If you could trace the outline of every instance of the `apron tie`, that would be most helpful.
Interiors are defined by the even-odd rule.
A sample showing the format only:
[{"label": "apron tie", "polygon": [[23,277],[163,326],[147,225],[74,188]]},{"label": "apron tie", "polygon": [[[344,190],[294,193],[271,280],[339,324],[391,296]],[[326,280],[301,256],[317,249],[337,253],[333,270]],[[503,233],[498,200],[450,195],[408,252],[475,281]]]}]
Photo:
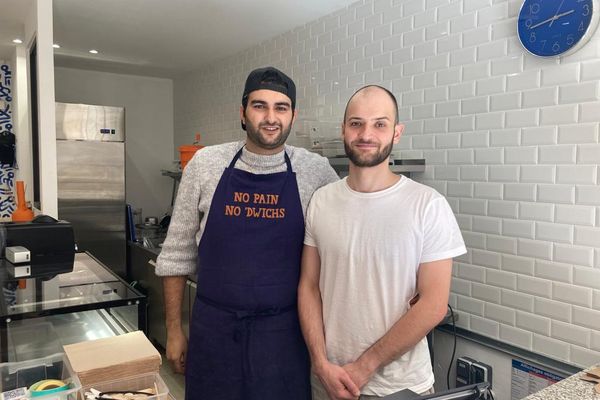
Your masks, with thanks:
[{"label": "apron tie", "polygon": [[251,360],[252,358],[250,352],[251,347],[250,342],[254,329],[254,324],[256,320],[263,317],[276,316],[293,310],[297,308],[297,304],[293,304],[285,307],[273,307],[262,310],[239,310],[224,306],[209,299],[203,296],[197,295],[198,299],[210,306],[229,313],[233,315],[238,322],[237,326],[234,330],[232,337],[233,341],[242,345],[243,363],[243,369],[246,376],[253,377],[253,370]]},{"label": "apron tie", "polygon": [[275,316],[280,314],[297,308],[296,304],[282,308],[276,307],[258,311],[235,311],[234,314],[239,323],[234,331],[233,340],[238,343],[241,341],[243,358],[243,367],[245,375],[252,378],[254,375],[251,360],[252,358],[250,342],[254,333],[254,329],[256,320],[263,317]]}]

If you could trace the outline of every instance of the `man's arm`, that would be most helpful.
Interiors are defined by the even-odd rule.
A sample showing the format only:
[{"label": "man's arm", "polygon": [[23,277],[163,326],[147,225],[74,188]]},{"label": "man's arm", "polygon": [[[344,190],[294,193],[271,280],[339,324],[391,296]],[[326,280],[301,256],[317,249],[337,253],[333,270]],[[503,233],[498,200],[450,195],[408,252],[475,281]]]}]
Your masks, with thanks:
[{"label": "man's arm", "polygon": [[450,287],[451,278],[452,258],[420,264],[417,280],[419,299],[392,327],[389,331],[367,350],[354,362],[344,366],[355,383],[360,387],[364,386],[377,369],[390,363],[411,349],[430,331],[442,320],[446,313]]},{"label": "man's arm", "polygon": [[187,339],[183,331],[181,320],[182,306],[182,301],[186,284],[187,276],[165,276],[163,279],[163,287],[165,307],[165,313],[167,333],[166,357],[172,364],[175,372],[183,374],[185,370],[185,360],[187,349]]},{"label": "man's arm", "polygon": [[323,384],[330,397],[334,399],[354,399],[360,395],[359,389],[354,384],[347,373],[341,367],[331,363],[327,360],[322,310],[322,301],[319,288],[320,266],[320,258],[316,247],[305,245],[303,251],[300,282],[298,292],[298,304],[300,321],[303,334],[310,354],[313,371]]}]

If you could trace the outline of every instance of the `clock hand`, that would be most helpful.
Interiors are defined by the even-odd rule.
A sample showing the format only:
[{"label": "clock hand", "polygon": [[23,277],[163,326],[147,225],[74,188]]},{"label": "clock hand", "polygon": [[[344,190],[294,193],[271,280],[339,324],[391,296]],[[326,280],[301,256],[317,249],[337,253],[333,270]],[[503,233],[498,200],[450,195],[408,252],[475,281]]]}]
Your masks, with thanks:
[{"label": "clock hand", "polygon": [[558,14],[541,22],[531,26],[529,29],[533,29],[546,23],[551,22],[550,26],[551,26],[553,21],[562,17],[570,14],[574,12],[575,11],[574,9],[560,14]]},{"label": "clock hand", "polygon": [[553,23],[557,18],[558,13],[564,2],[564,0],[562,0],[556,12],[554,17],[550,23],[549,27],[551,27]]},{"label": "clock hand", "polygon": [[573,8],[572,10],[559,14],[554,17],[555,19],[555,20],[567,15],[571,14],[572,13],[576,11]]},{"label": "clock hand", "polygon": [[533,29],[546,23],[553,21],[556,18],[553,16],[543,21],[529,27],[531,28],[528,29]]}]

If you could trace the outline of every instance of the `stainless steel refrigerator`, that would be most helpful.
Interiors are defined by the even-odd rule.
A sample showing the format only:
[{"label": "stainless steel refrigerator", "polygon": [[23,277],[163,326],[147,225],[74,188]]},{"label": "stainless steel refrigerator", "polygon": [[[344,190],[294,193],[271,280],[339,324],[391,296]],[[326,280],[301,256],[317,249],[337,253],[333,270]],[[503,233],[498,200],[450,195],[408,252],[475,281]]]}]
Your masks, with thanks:
[{"label": "stainless steel refrigerator", "polygon": [[58,217],[72,223],[78,248],[89,252],[123,278],[127,276],[126,261],[125,175],[125,108],[62,103],[56,103],[57,170],[58,178]]}]

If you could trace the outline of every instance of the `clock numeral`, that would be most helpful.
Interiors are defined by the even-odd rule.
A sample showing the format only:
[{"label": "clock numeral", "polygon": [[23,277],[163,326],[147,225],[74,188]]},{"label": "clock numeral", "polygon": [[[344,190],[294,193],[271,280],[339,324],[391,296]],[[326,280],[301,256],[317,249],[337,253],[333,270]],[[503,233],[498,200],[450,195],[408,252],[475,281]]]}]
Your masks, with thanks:
[{"label": "clock numeral", "polygon": [[555,42],[552,47],[552,51],[556,53],[557,52],[560,50],[560,46],[559,42]]},{"label": "clock numeral", "polygon": [[545,47],[547,40],[541,40],[540,43],[541,41],[542,45],[541,49],[543,50]]},{"label": "clock numeral", "polygon": [[531,32],[529,40],[529,42],[533,43],[536,42],[536,37],[535,32]]},{"label": "clock numeral", "polygon": [[573,34],[569,34],[568,36],[567,34],[566,44],[569,46],[573,44],[575,40]]},{"label": "clock numeral", "polygon": [[583,32],[585,29],[584,22],[582,21],[579,26],[578,31]]},{"label": "clock numeral", "polygon": [[538,3],[534,3],[530,5],[530,13],[533,14],[537,14],[540,10],[540,5]]},{"label": "clock numeral", "polygon": [[582,16],[586,16],[590,14],[590,9],[588,4],[584,4],[583,7],[584,13],[583,11]]},{"label": "clock numeral", "polygon": [[527,19],[525,22],[525,26],[528,28],[530,28],[533,24],[533,23],[532,19]]}]

